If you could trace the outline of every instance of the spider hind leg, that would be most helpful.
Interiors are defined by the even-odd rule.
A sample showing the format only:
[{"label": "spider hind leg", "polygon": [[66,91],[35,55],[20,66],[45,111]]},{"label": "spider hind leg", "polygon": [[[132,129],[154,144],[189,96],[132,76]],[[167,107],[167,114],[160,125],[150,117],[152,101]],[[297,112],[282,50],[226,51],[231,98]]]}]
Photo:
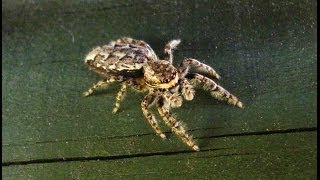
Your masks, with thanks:
[{"label": "spider hind leg", "polygon": [[121,81],[124,79],[120,76],[118,77],[114,76],[110,76],[112,77],[109,77],[103,80],[98,81],[97,83],[93,84],[93,86],[87,90],[87,91],[83,93],[84,96],[88,96],[92,94],[96,89],[102,86],[107,85],[115,81]]}]

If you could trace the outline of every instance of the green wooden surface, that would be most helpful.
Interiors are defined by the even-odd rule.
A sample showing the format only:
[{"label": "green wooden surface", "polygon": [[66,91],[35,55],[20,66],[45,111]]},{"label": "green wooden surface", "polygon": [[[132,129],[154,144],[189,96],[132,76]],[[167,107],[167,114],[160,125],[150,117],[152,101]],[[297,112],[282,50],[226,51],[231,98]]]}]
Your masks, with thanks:
[{"label": "green wooden surface", "polygon": [[[2,3],[3,26],[2,31],[2,118],[2,178],[7,179],[37,179],[50,178],[97,179],[101,178],[120,179],[134,178],[139,179],[184,179],[210,179],[216,177],[223,179],[270,179],[294,178],[303,179],[316,179],[316,99],[317,95],[316,60],[316,2],[309,0],[261,1],[237,0],[223,1],[89,1],[44,1],[40,2],[28,1],[11,1],[7,0]],[[123,36],[129,36],[147,41],[161,58],[165,42],[175,38],[182,38],[182,43],[174,54],[174,63],[179,64],[184,57],[193,57],[214,67],[222,77],[219,83],[239,97],[245,104],[245,109],[238,109],[209,97],[209,93],[199,89],[193,101],[184,103],[182,107],[174,110],[178,118],[184,121],[198,142],[202,151],[195,153],[191,151],[161,122],[161,126],[170,137],[166,140],[159,139],[144,118],[140,108],[140,101],[144,95],[130,91],[117,114],[111,113],[116,93],[119,88],[117,84],[107,89],[101,90],[93,96],[85,98],[81,94],[100,78],[88,70],[84,63],[84,55],[95,46],[105,44],[112,40]]]}]

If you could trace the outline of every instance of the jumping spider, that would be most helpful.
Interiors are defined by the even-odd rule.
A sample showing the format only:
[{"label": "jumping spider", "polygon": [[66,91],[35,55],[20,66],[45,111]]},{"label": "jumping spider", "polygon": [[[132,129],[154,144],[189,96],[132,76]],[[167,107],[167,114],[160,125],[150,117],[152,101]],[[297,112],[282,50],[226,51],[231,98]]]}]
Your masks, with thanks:
[{"label": "jumping spider", "polygon": [[189,101],[193,99],[195,94],[194,85],[200,83],[204,84],[204,88],[211,92],[212,96],[220,100],[224,100],[231,104],[241,108],[243,107],[243,103],[239,101],[237,97],[233,95],[209,78],[197,73],[189,73],[190,66],[195,67],[199,73],[204,73],[213,77],[219,79],[219,76],[214,69],[207,65],[202,63],[195,59],[189,58],[184,59],[178,68],[172,66],[173,55],[173,51],[179,44],[181,40],[173,40],[166,44],[164,50],[165,56],[164,60],[160,60],[150,46],[143,41],[130,38],[124,37],[101,47],[96,47],[86,56],[85,61],[89,68],[102,76],[104,80],[99,81],[90,88],[84,95],[88,96],[94,92],[98,87],[117,81],[121,82],[121,88],[117,95],[115,105],[113,109],[113,113],[117,112],[128,86],[130,86],[139,91],[148,93],[144,98],[141,103],[142,112],[156,133],[162,138],[166,138],[165,134],[161,131],[155,116],[148,109],[155,104],[161,117],[168,126],[189,146],[196,151],[200,150],[190,135],[188,135],[181,121],[177,121],[171,114],[170,109],[182,106],[183,98]]}]

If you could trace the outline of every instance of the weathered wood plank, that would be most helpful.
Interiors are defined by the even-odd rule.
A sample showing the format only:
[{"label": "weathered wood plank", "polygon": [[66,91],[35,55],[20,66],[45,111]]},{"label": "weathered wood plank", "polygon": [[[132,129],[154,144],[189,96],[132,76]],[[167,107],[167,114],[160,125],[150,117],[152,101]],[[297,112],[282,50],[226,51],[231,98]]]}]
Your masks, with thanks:
[{"label": "weathered wood plank", "polygon": [[298,132],[296,133],[288,133],[248,136],[225,137],[208,139],[209,144],[213,144],[216,148],[202,151],[198,153],[190,152],[182,152],[162,154],[145,154],[145,156],[139,156],[125,157],[121,156],[108,159],[99,158],[90,160],[78,160],[41,163],[35,162],[31,164],[6,166],[2,167],[3,173],[2,177],[6,179],[40,179],[44,177],[51,179],[99,179],[103,178],[114,179],[153,179],[179,179],[188,177],[188,179],[203,179],[212,178],[233,179],[237,178],[246,179],[316,179],[316,132]]},{"label": "weathered wood plank", "polygon": [[[218,177],[233,171],[236,177],[241,177],[242,170],[236,168],[240,164],[247,167],[248,176],[260,177],[283,177],[290,174],[301,176],[314,177],[315,158],[316,100],[317,95],[316,60],[316,6],[312,0],[300,1],[225,1],[221,2],[209,1],[133,1],[90,1],[90,3],[81,1],[43,1],[34,3],[15,1],[3,1],[2,58],[2,98],[3,104],[2,160],[5,177],[14,178],[21,169],[22,176],[29,175],[37,178],[51,170],[62,176],[66,174],[63,167],[82,176],[96,173],[95,168],[102,170],[98,176],[124,177],[136,174],[140,177],[156,174],[160,177],[176,173],[167,164],[176,163],[173,167],[180,170],[174,177],[184,177],[189,167],[186,163],[181,167],[174,161],[178,159],[185,163],[191,158],[197,172],[189,176],[197,175],[202,167],[204,178],[213,170]],[[178,118],[186,123],[190,131],[198,140],[203,151],[198,154],[190,153],[188,148],[177,138],[173,135],[164,141],[157,137],[142,115],[139,104],[144,94],[129,92],[118,114],[111,114],[115,96],[119,86],[115,85],[88,98],[82,97],[82,92],[100,79],[83,65],[83,57],[92,47],[106,43],[122,36],[130,36],[147,41],[161,57],[164,44],[174,38],[182,38],[182,43],[175,52],[174,63],[179,64],[184,57],[192,57],[198,59],[215,68],[222,77],[219,83],[239,97],[245,104],[245,109],[238,109],[210,98],[209,93],[198,89],[194,101],[184,103],[182,107],[174,110]],[[270,135],[271,141],[267,147],[274,147],[269,155],[264,145]],[[216,166],[209,161],[211,157],[221,159]],[[148,167],[139,163],[152,164],[151,170],[139,176]],[[233,154],[263,152],[262,154],[231,156]],[[264,144],[259,142],[260,134],[265,134]],[[210,157],[208,161],[202,157],[201,162],[196,160],[198,156]],[[162,122],[161,126],[169,135],[169,130]],[[290,151],[287,147],[298,148],[297,152]],[[31,162],[38,162],[37,164],[17,165]],[[93,162],[100,157],[106,161]],[[230,166],[230,171],[224,170],[224,166]],[[286,142],[286,146],[280,146],[281,142]],[[279,171],[276,167],[282,167],[284,171]],[[126,159],[116,159],[119,157],[129,157]],[[261,162],[263,168],[258,168]],[[105,168],[112,169],[110,173]]]}]

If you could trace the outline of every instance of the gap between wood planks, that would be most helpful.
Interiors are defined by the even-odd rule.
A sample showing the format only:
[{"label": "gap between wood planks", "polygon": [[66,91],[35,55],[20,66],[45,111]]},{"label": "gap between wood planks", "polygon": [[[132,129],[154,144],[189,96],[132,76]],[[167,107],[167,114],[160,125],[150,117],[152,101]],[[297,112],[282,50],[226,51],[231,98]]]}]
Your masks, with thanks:
[{"label": "gap between wood planks", "polygon": [[[103,156],[83,157],[61,158],[42,159],[38,159],[25,161],[14,161],[4,162],[2,163],[2,167],[17,165],[41,164],[44,163],[59,163],[77,161],[86,161],[109,160],[114,160],[130,158],[145,157],[153,156],[166,155],[173,155],[189,153],[194,153],[193,151],[189,150],[183,150],[185,151],[165,152],[143,153],[126,155],[108,156]],[[238,133],[214,136],[200,137],[196,139],[214,138],[229,137],[258,135],[281,134],[287,133],[291,133],[308,132],[317,131],[317,127],[312,127],[308,128],[298,128],[294,129],[278,130],[267,131],[253,132]],[[221,155],[218,156],[224,156],[247,155],[251,155],[254,153],[229,153],[231,154]],[[201,152],[223,150],[223,148],[219,148],[221,149],[211,149],[201,150]],[[143,134],[146,135],[148,134]]]}]

